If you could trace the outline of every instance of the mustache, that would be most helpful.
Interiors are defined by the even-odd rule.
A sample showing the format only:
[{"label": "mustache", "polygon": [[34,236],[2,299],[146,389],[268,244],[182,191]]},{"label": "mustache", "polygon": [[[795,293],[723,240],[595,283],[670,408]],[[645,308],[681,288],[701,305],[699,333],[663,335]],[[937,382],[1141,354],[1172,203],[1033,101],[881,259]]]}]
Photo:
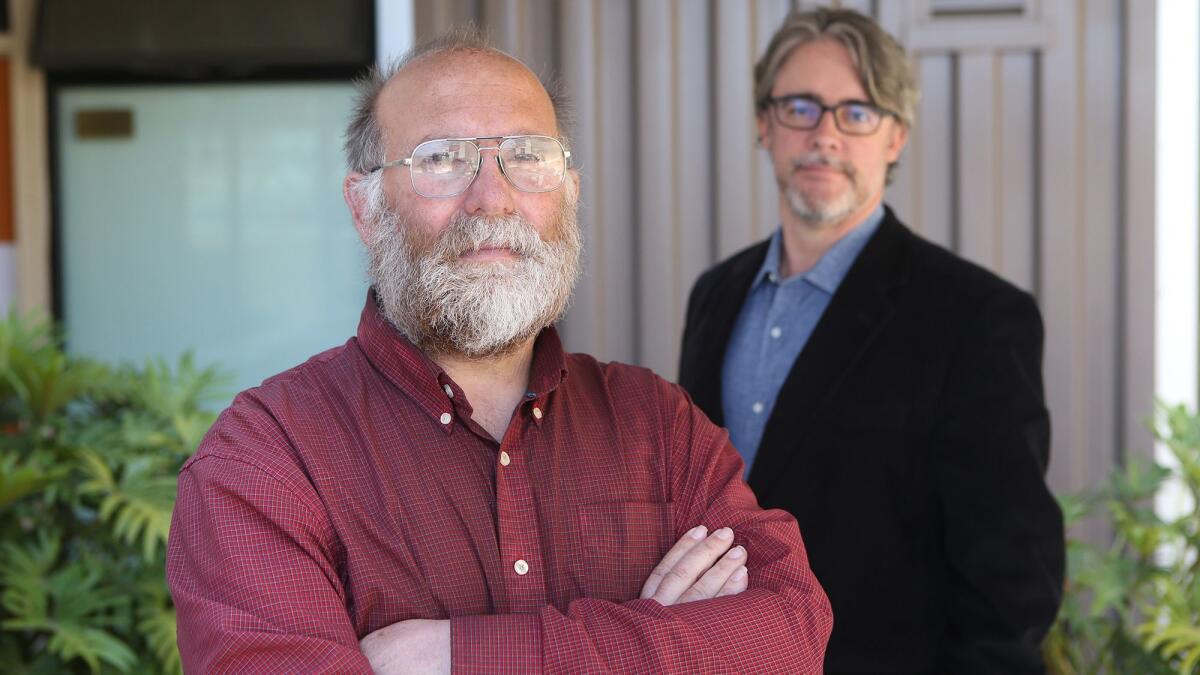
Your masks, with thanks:
[{"label": "mustache", "polygon": [[813,151],[796,157],[791,160],[792,170],[794,171],[799,169],[826,166],[834,168],[844,173],[851,178],[857,177],[857,172],[853,165],[849,163],[819,152]]},{"label": "mustache", "polygon": [[438,259],[448,262],[456,261],[464,255],[478,252],[488,248],[503,248],[509,250],[519,257],[541,260],[546,254],[546,246],[533,226],[524,218],[517,214],[499,217],[475,216],[459,213],[452,217],[446,229],[439,238],[433,253]]}]

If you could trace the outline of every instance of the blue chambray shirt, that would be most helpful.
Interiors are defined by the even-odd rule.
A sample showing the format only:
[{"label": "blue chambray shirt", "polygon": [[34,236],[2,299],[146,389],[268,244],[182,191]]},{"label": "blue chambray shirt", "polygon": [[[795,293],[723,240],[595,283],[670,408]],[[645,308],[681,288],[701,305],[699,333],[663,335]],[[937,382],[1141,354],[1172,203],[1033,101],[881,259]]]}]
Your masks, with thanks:
[{"label": "blue chambray shirt", "polygon": [[882,204],[861,223],[840,239],[807,272],[782,280],[779,272],[782,243],[781,228],[773,234],[763,263],[754,280],[734,327],[723,364],[722,393],[724,419],[732,442],[745,459],[748,476],[780,389],[838,287],[863,248],[879,226],[884,214]]}]

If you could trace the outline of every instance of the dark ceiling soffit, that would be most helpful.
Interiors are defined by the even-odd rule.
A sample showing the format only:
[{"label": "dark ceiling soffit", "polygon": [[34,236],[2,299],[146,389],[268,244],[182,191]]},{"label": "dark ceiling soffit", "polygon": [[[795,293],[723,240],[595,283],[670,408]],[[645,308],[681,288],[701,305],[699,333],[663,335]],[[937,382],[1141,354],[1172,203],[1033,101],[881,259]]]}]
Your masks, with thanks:
[{"label": "dark ceiling soffit", "polygon": [[43,0],[39,4],[31,57],[34,64],[53,74],[118,73],[146,76],[191,78],[249,76],[262,72],[356,69],[369,65],[374,59],[374,0],[253,0],[208,0],[199,3],[182,0],[109,0],[101,2],[70,0]]}]

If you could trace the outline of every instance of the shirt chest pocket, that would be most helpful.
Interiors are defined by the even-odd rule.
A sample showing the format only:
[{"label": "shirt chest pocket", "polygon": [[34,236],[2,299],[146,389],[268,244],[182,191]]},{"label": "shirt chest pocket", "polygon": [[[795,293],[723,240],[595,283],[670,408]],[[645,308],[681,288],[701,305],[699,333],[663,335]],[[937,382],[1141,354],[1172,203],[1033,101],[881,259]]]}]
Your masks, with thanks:
[{"label": "shirt chest pocket", "polygon": [[673,527],[670,503],[627,501],[611,501],[578,505],[577,518],[582,540],[583,571],[578,581],[587,597],[619,602],[636,599],[646,578],[673,543]]}]

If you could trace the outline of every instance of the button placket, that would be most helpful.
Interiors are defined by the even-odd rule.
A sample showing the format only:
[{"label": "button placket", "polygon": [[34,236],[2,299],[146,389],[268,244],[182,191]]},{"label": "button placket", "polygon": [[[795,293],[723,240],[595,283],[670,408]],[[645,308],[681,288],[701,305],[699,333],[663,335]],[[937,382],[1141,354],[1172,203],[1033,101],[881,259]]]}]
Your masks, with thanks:
[{"label": "button placket", "polygon": [[519,460],[531,439],[521,438],[521,433],[507,437],[497,455],[498,465],[496,469],[497,529],[501,559],[505,567],[505,595],[503,611],[513,613],[535,611],[546,603],[545,584],[537,556],[540,546],[539,526],[528,473]]}]

